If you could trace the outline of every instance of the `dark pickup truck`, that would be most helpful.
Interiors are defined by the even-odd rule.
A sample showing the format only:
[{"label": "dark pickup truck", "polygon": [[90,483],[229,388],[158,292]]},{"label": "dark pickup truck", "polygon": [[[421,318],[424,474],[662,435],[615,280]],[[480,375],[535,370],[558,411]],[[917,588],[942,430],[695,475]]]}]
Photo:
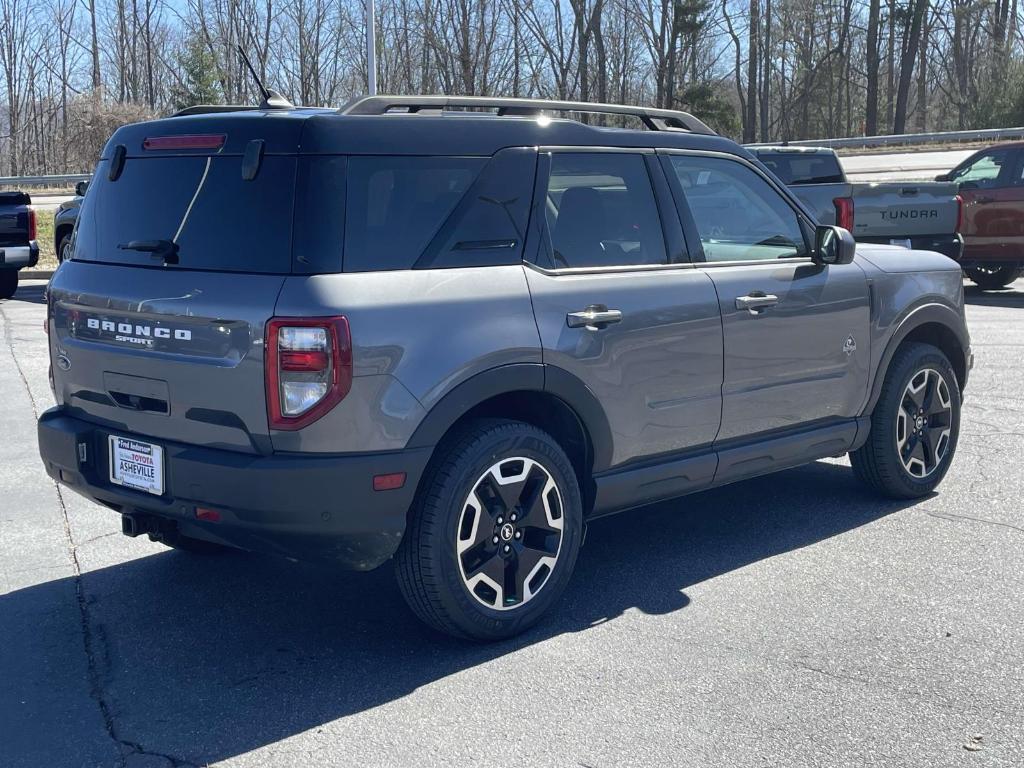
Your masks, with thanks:
[{"label": "dark pickup truck", "polygon": [[751,145],[746,148],[766,167],[779,178],[810,211],[820,224],[841,226],[850,231],[858,242],[901,246],[918,250],[937,251],[959,262],[963,249],[963,241],[959,233],[961,206],[956,184],[935,182],[852,182],[848,180],[834,150],[828,148],[775,145]]},{"label": "dark pickup truck", "polygon": [[31,197],[22,191],[0,192],[0,299],[7,299],[14,295],[18,285],[18,269],[35,266],[39,257],[39,249],[36,240],[36,212],[31,206]]}]

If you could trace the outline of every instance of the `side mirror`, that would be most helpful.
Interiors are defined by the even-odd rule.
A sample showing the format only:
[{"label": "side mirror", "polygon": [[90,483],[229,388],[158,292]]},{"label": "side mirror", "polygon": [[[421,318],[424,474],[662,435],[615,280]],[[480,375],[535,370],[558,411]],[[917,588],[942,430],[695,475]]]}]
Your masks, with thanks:
[{"label": "side mirror", "polygon": [[86,193],[89,183],[88,181],[81,181],[76,184],[74,189],[76,196],[83,197]]},{"label": "side mirror", "polygon": [[815,237],[814,262],[825,265],[834,264],[850,264],[854,259],[856,244],[852,234],[839,226],[817,226]]}]

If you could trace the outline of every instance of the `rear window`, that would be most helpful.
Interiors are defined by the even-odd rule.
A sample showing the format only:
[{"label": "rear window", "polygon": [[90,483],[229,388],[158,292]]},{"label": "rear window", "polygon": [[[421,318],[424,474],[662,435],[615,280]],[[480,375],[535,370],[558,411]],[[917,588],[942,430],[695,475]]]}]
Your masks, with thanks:
[{"label": "rear window", "polygon": [[759,153],[757,158],[786,185],[841,183],[844,179],[842,169],[835,155],[828,153]]},{"label": "rear window", "polygon": [[124,264],[162,266],[162,260],[147,253],[124,248],[133,241],[171,240],[178,244],[178,264],[167,268],[274,273],[291,272],[291,234],[296,160],[292,156],[264,156],[254,179],[243,180],[241,156],[191,156],[127,158],[120,176],[114,182],[109,179],[109,160],[100,161],[82,208],[76,236],[74,259]]}]

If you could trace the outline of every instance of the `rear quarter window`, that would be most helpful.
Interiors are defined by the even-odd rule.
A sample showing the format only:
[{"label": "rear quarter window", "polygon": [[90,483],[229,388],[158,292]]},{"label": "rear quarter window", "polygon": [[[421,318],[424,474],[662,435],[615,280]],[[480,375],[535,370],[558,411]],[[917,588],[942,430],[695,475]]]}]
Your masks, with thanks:
[{"label": "rear quarter window", "polygon": [[347,170],[343,263],[345,272],[411,269],[431,269],[515,264],[521,261],[531,202],[536,164],[535,148],[507,148],[490,157],[427,157],[349,156]]}]

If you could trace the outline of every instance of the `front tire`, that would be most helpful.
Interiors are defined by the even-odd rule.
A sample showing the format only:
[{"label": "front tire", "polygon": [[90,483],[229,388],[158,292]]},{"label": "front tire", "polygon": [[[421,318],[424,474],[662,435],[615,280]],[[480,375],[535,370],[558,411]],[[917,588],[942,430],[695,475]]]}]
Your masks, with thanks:
[{"label": "front tire", "polygon": [[996,267],[978,267],[967,269],[966,273],[969,278],[983,290],[996,290],[1001,289],[1009,285],[1019,278],[1024,271],[1021,267],[1011,265]]},{"label": "front tire", "polygon": [[395,566],[401,591],[414,613],[431,627],[457,637],[491,641],[512,637],[536,623],[564,591],[575,564],[583,530],[582,507],[578,479],[564,451],[548,433],[522,422],[494,419],[475,420],[439,445],[438,453],[422,483]]},{"label": "front tire", "polygon": [[900,347],[887,370],[881,393],[871,417],[871,431],[865,445],[850,454],[852,466],[859,479],[882,495],[897,499],[921,498],[932,492],[947,472],[956,449],[960,425],[961,395],[955,374],[946,356],[938,348],[922,343],[909,343]]},{"label": "front tire", "polygon": [[9,299],[14,295],[17,289],[19,280],[19,275],[17,269],[0,269],[0,299]]}]

